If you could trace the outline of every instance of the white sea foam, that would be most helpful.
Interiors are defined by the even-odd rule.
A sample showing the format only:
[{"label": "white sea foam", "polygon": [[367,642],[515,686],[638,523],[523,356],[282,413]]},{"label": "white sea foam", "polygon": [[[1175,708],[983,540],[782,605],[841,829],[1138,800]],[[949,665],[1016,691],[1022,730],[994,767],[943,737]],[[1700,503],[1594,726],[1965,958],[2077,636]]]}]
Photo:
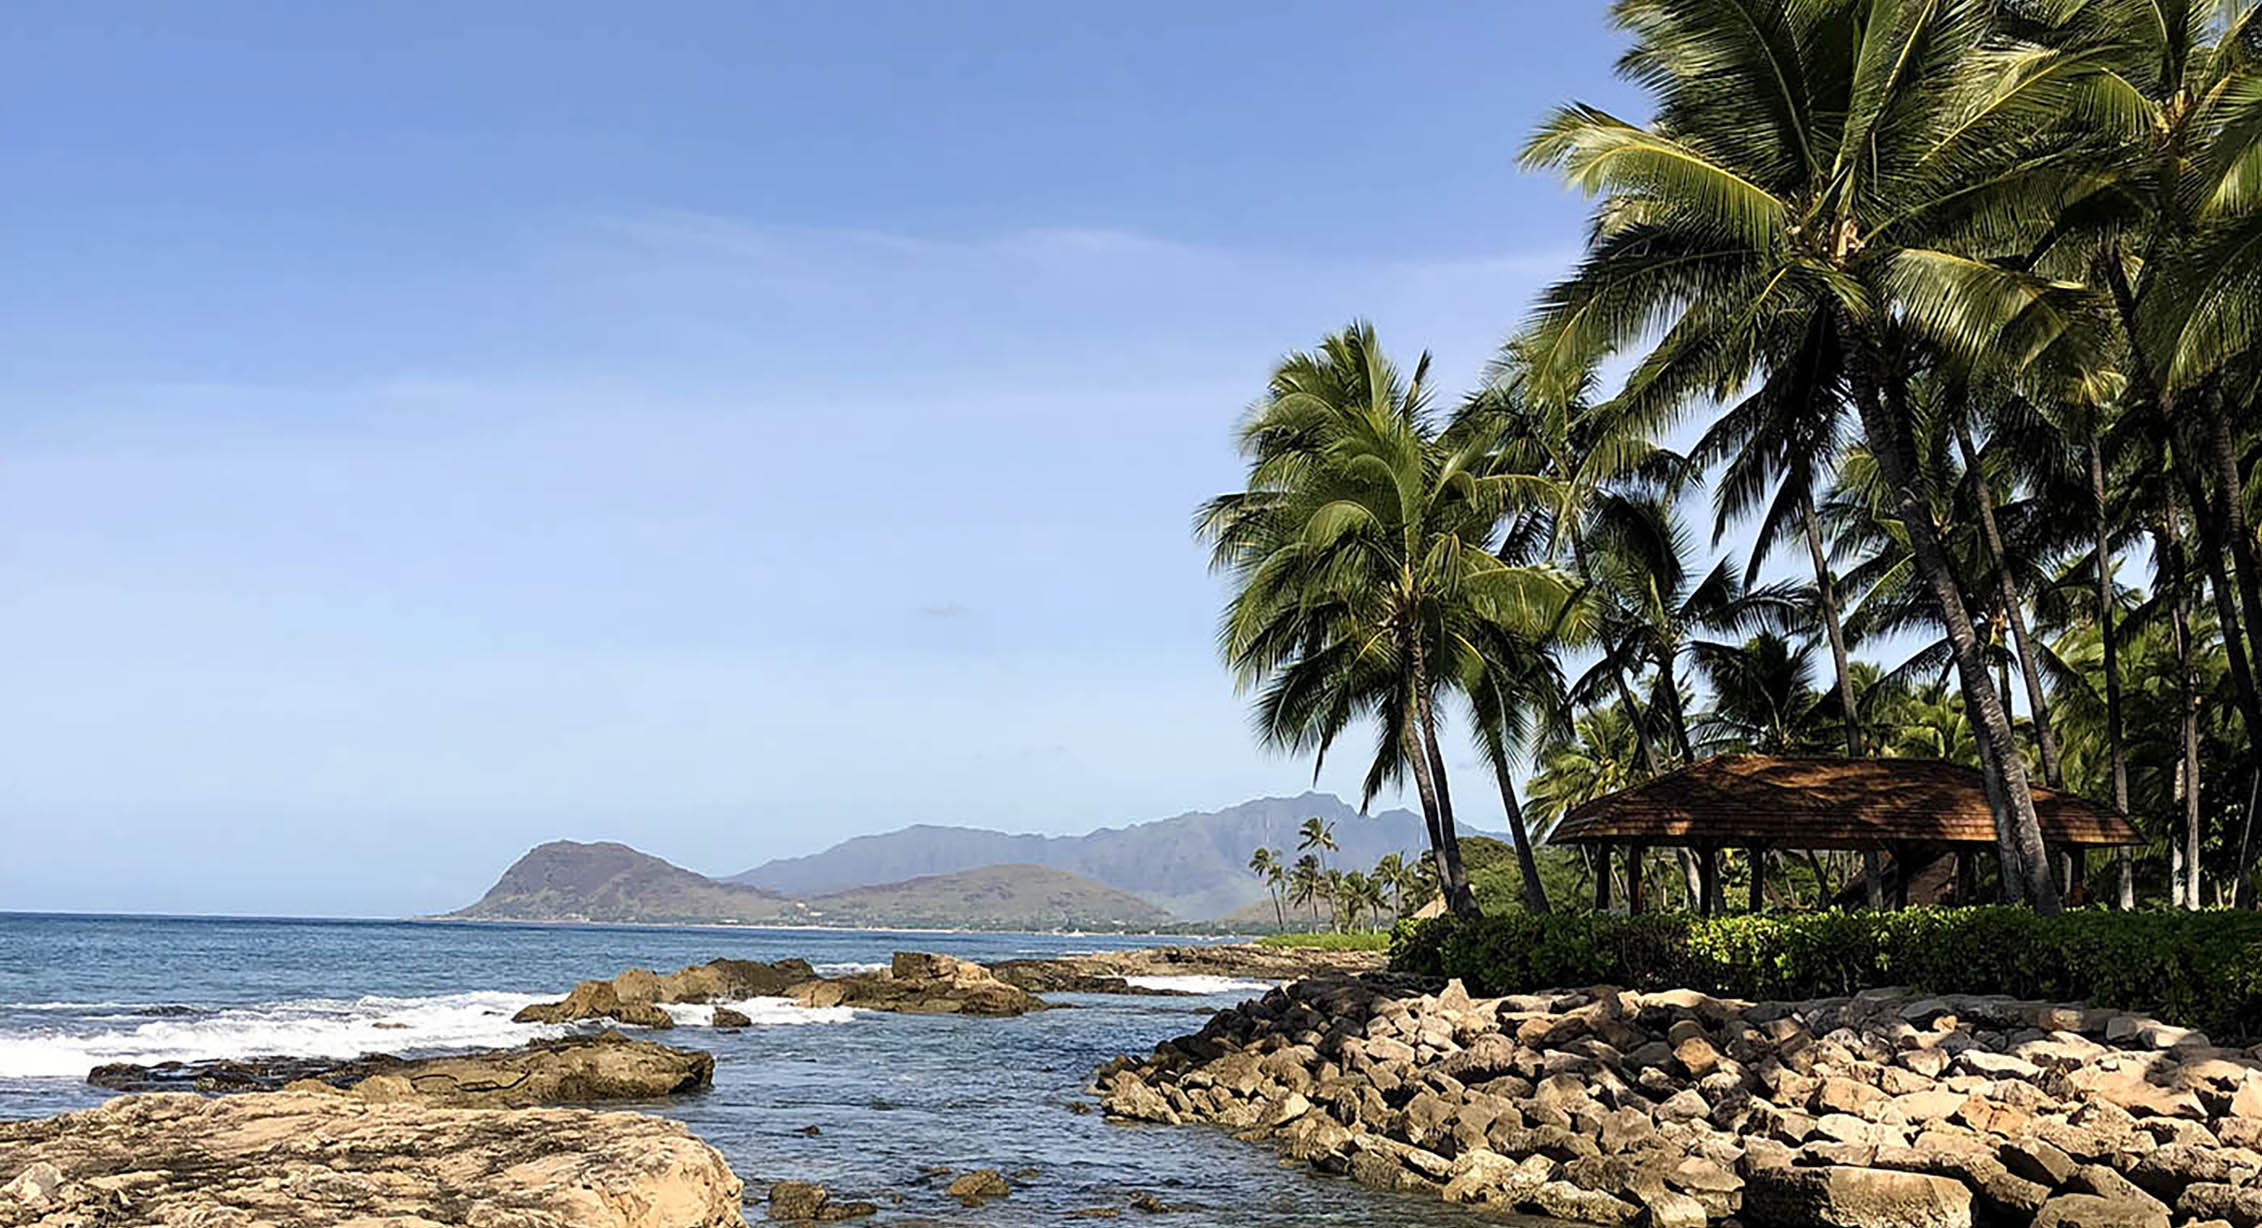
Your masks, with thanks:
[{"label": "white sea foam", "polygon": [[1261,992],[1272,988],[1272,983],[1212,975],[1160,975],[1156,976],[1130,976],[1123,978],[1130,987],[1158,991],[1209,995],[1231,993]]},{"label": "white sea foam", "polygon": [[131,1017],[113,1012],[51,1026],[0,1030],[0,1077],[83,1077],[92,1066],[111,1062],[156,1063],[276,1055],[349,1058],[372,1052],[410,1052],[512,1045],[565,1032],[566,1028],[511,1023],[517,1009],[542,999],[531,994],[473,992],[424,998],[310,999],[221,1008],[196,1017],[155,1019],[126,1028],[89,1026]]},{"label": "white sea foam", "polygon": [[681,1026],[712,1026],[716,1005],[728,1007],[748,1017],[752,1026],[787,1026],[846,1022],[854,1018],[856,1011],[846,1007],[813,1008],[801,1006],[789,997],[758,997],[715,1004],[662,1004],[662,1008]]},{"label": "white sea foam", "polygon": [[[523,1007],[555,996],[484,991],[418,998],[310,999],[218,1008],[190,1017],[160,1017],[128,1027],[115,1026],[133,1018],[133,1004],[12,1004],[0,1010],[78,1015],[28,1027],[0,1028],[0,1078],[83,1078],[93,1066],[114,1062],[149,1063],[275,1056],[350,1058],[377,1052],[408,1054],[512,1046],[568,1033],[568,1026],[513,1023],[512,1016]],[[782,998],[758,998],[729,1004],[759,1025],[837,1023],[854,1017],[847,1008],[807,1009]],[[680,1023],[711,1024],[713,1006],[668,1007]]]},{"label": "white sea foam", "polygon": [[873,962],[834,962],[813,965],[814,970],[820,975],[829,978],[878,971],[890,967],[889,963]]}]

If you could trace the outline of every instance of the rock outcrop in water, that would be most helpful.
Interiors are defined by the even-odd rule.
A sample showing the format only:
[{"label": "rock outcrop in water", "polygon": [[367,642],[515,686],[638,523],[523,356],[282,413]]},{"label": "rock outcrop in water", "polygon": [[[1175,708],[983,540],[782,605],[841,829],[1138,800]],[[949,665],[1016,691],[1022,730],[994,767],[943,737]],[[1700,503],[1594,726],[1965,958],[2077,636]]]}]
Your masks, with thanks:
[{"label": "rock outcrop in water", "polygon": [[1350,975],[1381,971],[1387,961],[1382,952],[1327,950],[1263,946],[1249,942],[1198,946],[1170,946],[1059,957],[1001,961],[987,965],[994,975],[1031,992],[1154,993],[1131,985],[1128,978],[1206,976],[1278,982],[1330,975]]},{"label": "rock outcrop in water", "polygon": [[460,1056],[414,1059],[375,1055],[342,1062],[330,1059],[278,1057],[148,1066],[119,1064],[97,1067],[88,1075],[88,1083],[116,1091],[272,1092],[290,1085],[305,1091],[331,1091],[371,1102],[410,1101],[448,1107],[515,1107],[658,1099],[711,1087],[715,1059],[710,1053],[635,1040],[610,1031],[596,1035],[533,1043],[522,1047]]},{"label": "rock outcrop in water", "polygon": [[981,965],[940,954],[897,952],[888,969],[829,979],[817,979],[792,988],[791,995],[803,1005],[814,1007],[842,1006],[903,1013],[1013,1016],[1044,1008],[1046,1004],[1017,986],[1001,980]]},{"label": "rock outcrop in water", "polygon": [[527,1006],[514,1015],[514,1022],[552,1024],[606,1018],[633,1026],[665,1029],[673,1026],[673,1019],[659,1004],[699,1004],[762,997],[790,996],[792,987],[818,978],[809,963],[797,958],[768,963],[720,958],[663,975],[641,968],[628,969],[610,980],[583,981],[561,1001]]},{"label": "rock outcrop in water", "polygon": [[805,1007],[822,1008],[841,1006],[890,1012],[1010,1016],[1044,1008],[1045,1004],[1020,987],[999,979],[982,965],[939,954],[897,952],[889,968],[834,978],[820,977],[806,961],[791,958],[773,963],[720,959],[663,976],[632,968],[607,981],[584,981],[563,1001],[525,1007],[514,1018],[520,1022],[556,1023],[604,1017],[638,1026],[667,1027],[673,1025],[660,1003],[698,1003],[784,996]]},{"label": "rock outcrop in water", "polygon": [[1293,1157],[1372,1185],[1579,1222],[1695,1227],[1732,1217],[1759,1228],[1967,1228],[1976,1223],[2137,1228],[2262,1225],[2262,1051],[2215,1047],[2206,1036],[2120,1012],[1974,996],[1921,998],[1888,990],[1807,1002],[1751,1004],[1687,992],[1637,993],[1610,988],[1474,1000],[1455,982],[1433,995],[1384,978],[1305,981],[1218,1015],[1198,1034],[1161,1044],[1149,1060],[1118,1059],[1098,1072],[1104,1109],[1118,1118],[1175,1123],[1198,1119],[1282,1143]]},{"label": "rock outcrop in water", "polygon": [[111,1228],[155,1224],[223,1228],[343,1228],[347,1225],[471,1225],[517,1228],[742,1228],[741,1184],[719,1154],[677,1122],[636,1114],[569,1110],[446,1109],[407,1103],[372,1104],[346,1095],[287,1093],[217,1098],[183,1094],[125,1096],[94,1110],[34,1121],[0,1123],[0,1228]]}]

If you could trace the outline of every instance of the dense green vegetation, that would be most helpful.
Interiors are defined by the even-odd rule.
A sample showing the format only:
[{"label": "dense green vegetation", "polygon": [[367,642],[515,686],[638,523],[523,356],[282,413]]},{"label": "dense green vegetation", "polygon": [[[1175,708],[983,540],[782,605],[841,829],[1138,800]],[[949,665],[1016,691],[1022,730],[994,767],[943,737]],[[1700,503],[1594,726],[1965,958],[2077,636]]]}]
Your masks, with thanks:
[{"label": "dense green vegetation", "polygon": [[[1231,586],[1220,642],[1268,745],[1320,758],[1370,727],[1366,795],[1407,782],[1419,798],[1447,906],[1462,917],[1495,908],[1457,834],[1445,738],[1459,725],[1507,813],[1514,907],[1535,915],[1564,905],[1565,867],[1545,865],[1533,838],[1577,803],[1724,750],[1943,757],[1985,772],[1999,838],[1991,880],[2004,900],[2054,914],[2071,887],[2041,842],[2031,789],[2071,788],[2128,814],[2148,845],[2079,887],[2129,907],[2140,889],[2186,908],[2252,902],[2262,626],[2253,467],[2262,452],[2262,30],[2253,5],[2124,0],[1618,0],[1611,13],[1633,44],[1619,70],[1648,95],[1644,122],[1569,104],[1540,124],[1522,158],[1597,200],[1584,253],[1541,298],[1479,386],[1442,402],[1423,358],[1403,370],[1361,324],[1282,361],[1241,427],[1246,482],[1202,507],[1198,528]],[[1797,906],[1816,906],[1852,874],[1842,855],[1805,858]],[[1708,558],[1696,524],[1749,534],[1742,558]]]},{"label": "dense green vegetation", "polygon": [[1265,935],[1257,940],[1258,945],[1285,948],[1360,951],[1385,951],[1391,948],[1393,939],[1390,931],[1378,930],[1344,932],[1316,931],[1308,932],[1287,932]]},{"label": "dense green vegetation", "polygon": [[1645,989],[1682,988],[1757,1000],[1792,1000],[1849,994],[1868,988],[1903,985],[1935,993],[1992,993],[2148,1011],[2228,1037],[2262,1036],[2262,915],[2226,911],[2121,913],[2084,909],[2047,917],[2023,908],[1989,907],[1700,918],[1689,914],[1447,917],[1402,924],[1392,944],[1393,968],[1428,975],[1461,977],[1473,992],[1496,994],[1607,984]]}]

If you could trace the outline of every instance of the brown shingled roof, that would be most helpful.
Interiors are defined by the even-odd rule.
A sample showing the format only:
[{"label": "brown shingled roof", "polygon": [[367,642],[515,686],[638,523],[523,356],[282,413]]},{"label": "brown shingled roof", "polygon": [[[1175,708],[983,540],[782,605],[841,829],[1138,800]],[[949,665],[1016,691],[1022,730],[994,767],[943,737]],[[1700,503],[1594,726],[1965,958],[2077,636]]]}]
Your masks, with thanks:
[{"label": "brown shingled roof", "polygon": [[[1759,755],[1734,755],[1708,759],[1576,807],[1548,836],[1551,844],[1635,842],[1662,845],[1769,846],[1787,848],[1884,848],[1901,841],[1929,845],[1993,845],[1994,829],[1981,774],[1977,769],[1942,761],[1910,759],[1787,758]],[[2031,791],[2043,839],[2053,843],[2111,846],[2141,842],[2127,822],[2110,810],[2068,793],[2037,787]]]}]

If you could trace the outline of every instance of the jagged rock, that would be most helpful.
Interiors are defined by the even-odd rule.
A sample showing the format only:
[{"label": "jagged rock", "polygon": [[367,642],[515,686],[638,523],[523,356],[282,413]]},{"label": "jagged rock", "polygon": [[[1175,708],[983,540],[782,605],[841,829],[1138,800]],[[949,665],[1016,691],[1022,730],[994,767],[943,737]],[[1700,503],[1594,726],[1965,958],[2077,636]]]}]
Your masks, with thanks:
[{"label": "jagged rock", "polygon": [[752,1019],[743,1013],[732,1008],[719,1006],[714,1008],[711,1025],[717,1028],[744,1028],[752,1025]]},{"label": "jagged rock", "polygon": [[560,1002],[528,1005],[513,1016],[514,1022],[553,1024],[598,1019],[608,1019],[633,1026],[657,1029],[674,1027],[673,1017],[649,1000],[623,1001],[613,981],[594,980],[582,982]]},{"label": "jagged rock", "polygon": [[771,1185],[767,1198],[770,1218],[789,1221],[812,1221],[818,1218],[819,1211],[830,1198],[826,1187],[820,1184],[796,1181],[781,1181]]},{"label": "jagged rock", "polygon": [[1008,1196],[1011,1191],[1010,1185],[1001,1173],[994,1169],[979,1169],[961,1175],[952,1180],[946,1190],[947,1194],[969,1205],[976,1205],[988,1198]]},{"label": "jagged rock", "polygon": [[988,1016],[1011,1016],[1042,1008],[1046,1005],[1019,987],[997,978],[981,965],[935,953],[897,952],[889,969],[827,980],[809,980],[791,987],[788,993],[804,1006],[842,1006],[905,1013],[957,1013]]},{"label": "jagged rock", "polygon": [[636,1114],[564,1109],[462,1109],[289,1092],[216,1098],[177,1093],[122,1096],[97,1109],[52,1118],[0,1124],[0,1225],[258,1225],[276,1228],[344,1228],[348,1225],[457,1223],[536,1228],[742,1228],[741,1185],[720,1156],[678,1122]]}]

